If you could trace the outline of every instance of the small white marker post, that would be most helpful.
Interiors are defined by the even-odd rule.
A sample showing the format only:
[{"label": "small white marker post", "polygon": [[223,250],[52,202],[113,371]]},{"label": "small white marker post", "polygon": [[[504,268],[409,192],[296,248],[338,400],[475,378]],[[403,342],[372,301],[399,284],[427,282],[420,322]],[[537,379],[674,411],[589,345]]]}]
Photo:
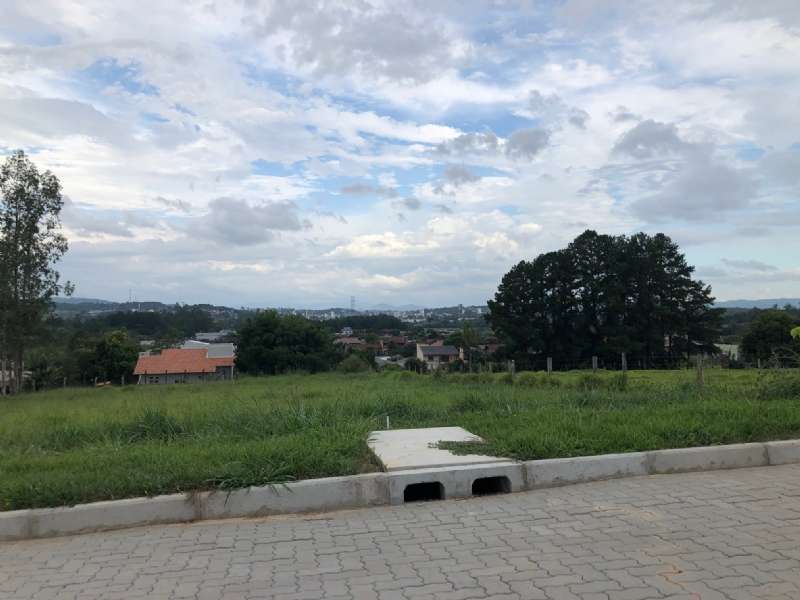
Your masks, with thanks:
[{"label": "small white marker post", "polygon": [[386,415],[386,430],[389,430],[390,428],[390,420],[389,415]]}]

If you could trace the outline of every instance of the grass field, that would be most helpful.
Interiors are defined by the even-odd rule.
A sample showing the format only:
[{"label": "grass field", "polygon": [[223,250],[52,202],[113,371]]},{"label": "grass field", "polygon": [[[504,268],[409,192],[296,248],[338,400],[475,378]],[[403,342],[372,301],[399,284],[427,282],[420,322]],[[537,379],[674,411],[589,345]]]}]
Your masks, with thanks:
[{"label": "grass field", "polygon": [[214,384],[55,390],[0,400],[0,510],[60,505],[198,489],[229,488],[316,477],[357,473],[378,470],[364,442],[368,431],[385,427],[387,414],[393,428],[459,425],[489,440],[484,452],[523,459],[558,457],[800,437],[800,372],[787,370],[763,374],[755,371],[707,370],[703,388],[697,385],[693,371],[633,371],[626,380],[613,373],[518,374],[512,384],[507,375],[419,376],[411,373],[298,375],[247,379]]}]

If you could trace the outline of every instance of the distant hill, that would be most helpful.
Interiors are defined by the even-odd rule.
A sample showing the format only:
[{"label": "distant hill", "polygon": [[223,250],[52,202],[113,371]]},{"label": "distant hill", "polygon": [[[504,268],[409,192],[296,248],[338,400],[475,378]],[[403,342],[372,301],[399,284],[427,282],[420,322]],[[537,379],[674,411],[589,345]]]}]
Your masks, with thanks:
[{"label": "distant hill", "polygon": [[370,307],[366,310],[378,311],[376,310],[395,311],[411,311],[420,310],[425,307],[423,307],[416,305],[410,305],[412,304],[396,306],[387,304],[379,304]]},{"label": "distant hill", "polygon": [[115,304],[114,302],[106,300],[100,299],[89,298],[75,297],[56,297],[53,301],[57,304]]},{"label": "distant hill", "polygon": [[750,308],[769,309],[776,305],[781,308],[788,304],[795,306],[800,306],[800,298],[775,298],[773,299],[766,299],[750,300],[744,299],[716,302],[714,306],[721,308]]}]

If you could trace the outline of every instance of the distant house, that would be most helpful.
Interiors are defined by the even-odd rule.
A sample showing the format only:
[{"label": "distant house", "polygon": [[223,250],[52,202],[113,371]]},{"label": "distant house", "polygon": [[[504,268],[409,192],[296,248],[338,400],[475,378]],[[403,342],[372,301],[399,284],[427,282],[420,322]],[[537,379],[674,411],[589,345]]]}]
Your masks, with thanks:
[{"label": "distant house", "polygon": [[352,327],[346,326],[341,329],[339,335],[345,337],[349,337],[353,336],[353,331]]},{"label": "distant house", "polygon": [[443,345],[425,345],[417,344],[417,349],[416,358],[425,362],[429,370],[436,370],[443,366],[463,359],[463,351],[453,346]]},{"label": "distant house", "polygon": [[140,354],[134,372],[139,384],[163,384],[184,383],[232,379],[234,372],[234,356],[218,357],[210,357],[207,348],[173,348],[163,350],[158,354]]},{"label": "distant house", "polygon": [[233,343],[211,343],[195,340],[188,340],[181,345],[181,349],[207,349],[209,358],[216,358],[235,357],[235,347]]},{"label": "distant house", "polygon": [[735,360],[739,359],[739,344],[717,344],[721,355],[726,356],[730,359]]},{"label": "distant house", "polygon": [[[4,371],[0,370],[0,395],[5,395],[13,393],[16,374],[13,368],[13,362],[10,369]],[[25,382],[30,380],[32,373],[26,370],[22,374],[23,386]]]},{"label": "distant house", "polygon": [[341,347],[346,350],[367,350],[368,345],[366,341],[360,338],[354,337],[339,337],[334,340],[334,344]]},{"label": "distant house", "polygon": [[221,330],[216,332],[199,332],[195,333],[194,339],[198,341],[210,343],[229,341],[234,335],[234,330]]}]

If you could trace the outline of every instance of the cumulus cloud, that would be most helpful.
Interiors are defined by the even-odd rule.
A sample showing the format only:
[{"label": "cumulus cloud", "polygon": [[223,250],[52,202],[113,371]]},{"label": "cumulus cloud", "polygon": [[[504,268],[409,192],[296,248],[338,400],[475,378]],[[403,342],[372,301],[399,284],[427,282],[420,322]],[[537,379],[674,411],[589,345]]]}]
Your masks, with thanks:
[{"label": "cumulus cloud", "polygon": [[720,219],[724,213],[747,207],[756,194],[756,184],[748,173],[723,165],[704,160],[699,160],[684,166],[678,174],[669,180],[659,192],[636,200],[632,205],[632,209],[636,215],[645,220],[657,222],[673,219],[688,220]]},{"label": "cumulus cloud", "polygon": [[470,43],[458,37],[443,21],[406,9],[399,5],[373,2],[343,3],[327,0],[310,5],[289,0],[278,0],[270,2],[253,2],[247,20],[254,35],[271,43],[275,57],[287,66],[303,69],[318,76],[357,76],[367,78],[386,78],[403,82],[424,82],[430,80],[448,65],[452,65],[469,52]]},{"label": "cumulus cloud", "polygon": [[[608,8],[583,0],[509,7],[506,3],[389,3],[382,0],[297,2],[287,0],[192,4],[143,1],[136,11],[120,3],[10,0],[4,7],[0,44],[0,152],[24,147],[40,167],[54,170],[75,203],[63,210],[71,248],[63,263],[64,277],[78,281],[86,295],[116,297],[140,286],[139,295],[165,300],[338,305],[350,296],[403,292],[404,301],[420,303],[483,302],[512,261],[562,246],[587,225],[604,232],[659,228],[684,243],[692,263],[731,255],[725,244],[740,244],[766,264],[785,265],[785,256],[800,255],[795,231],[800,223],[798,144],[797,29],[800,19],[795,1],[679,2]],[[758,271],[715,261],[737,281],[726,289],[738,293],[789,295],[796,289],[796,270]],[[744,142],[764,152],[762,157],[740,153]]]},{"label": "cumulus cloud", "polygon": [[459,165],[447,165],[443,172],[443,177],[446,182],[457,186],[468,183],[471,183],[479,180],[480,176],[475,175],[466,168]]},{"label": "cumulus cloud", "polygon": [[512,133],[505,146],[506,154],[510,157],[516,159],[532,159],[543,150],[547,147],[550,139],[550,133],[544,129],[534,128],[518,130]]},{"label": "cumulus cloud", "polygon": [[587,121],[591,118],[589,113],[582,109],[574,106],[569,106],[558,94],[543,94],[537,90],[532,90],[529,94],[527,110],[522,113],[528,116],[542,120],[546,124],[552,127],[558,127],[563,120],[580,129],[585,129]]},{"label": "cumulus cloud", "polygon": [[221,243],[237,246],[248,246],[271,241],[276,231],[298,231],[308,227],[307,223],[300,220],[297,211],[297,206],[291,202],[263,202],[251,203],[242,199],[222,197],[209,202],[209,211],[201,220],[198,228],[201,233]]},{"label": "cumulus cloud", "polygon": [[453,154],[457,155],[474,154],[494,154],[500,149],[500,140],[492,131],[485,132],[472,132],[460,135],[450,140],[440,143],[437,147],[437,152],[441,154]]},{"label": "cumulus cloud", "polygon": [[690,146],[679,137],[677,127],[672,123],[662,123],[649,119],[638,124],[626,132],[618,139],[613,148],[613,153],[630,156],[637,159],[644,159],[669,154],[674,154],[685,152]]}]

